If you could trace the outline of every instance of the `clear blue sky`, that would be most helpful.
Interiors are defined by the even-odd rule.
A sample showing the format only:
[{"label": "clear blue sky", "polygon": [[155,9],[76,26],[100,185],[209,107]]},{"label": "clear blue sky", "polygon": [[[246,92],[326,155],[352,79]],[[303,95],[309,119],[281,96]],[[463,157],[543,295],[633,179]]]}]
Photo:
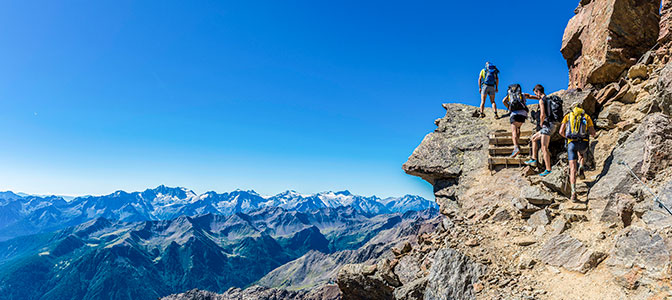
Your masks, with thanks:
[{"label": "clear blue sky", "polygon": [[140,190],[161,184],[190,187],[198,192],[250,189],[269,195],[291,188],[304,193],[348,189],[357,194],[386,196],[412,193],[432,198],[431,185],[403,173],[401,166],[427,133],[435,129],[433,120],[444,115],[441,102],[478,103],[476,78],[486,59],[500,67],[502,84],[520,82],[527,91],[540,82],[550,91],[567,87],[567,68],[559,50],[564,29],[579,1],[303,1],[2,1],[0,9],[0,190],[72,195],[109,193],[119,189]]}]

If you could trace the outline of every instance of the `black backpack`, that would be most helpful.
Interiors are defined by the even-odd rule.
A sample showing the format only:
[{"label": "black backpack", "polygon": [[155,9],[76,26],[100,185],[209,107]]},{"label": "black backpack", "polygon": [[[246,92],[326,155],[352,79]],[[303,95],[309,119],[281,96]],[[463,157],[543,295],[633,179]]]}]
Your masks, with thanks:
[{"label": "black backpack", "polygon": [[553,95],[551,96],[547,96],[545,104],[546,110],[546,117],[549,122],[560,122],[563,118],[564,115],[563,110],[563,100],[559,96]]},{"label": "black backpack", "polygon": [[508,95],[510,102],[509,107],[509,111],[516,111],[520,110],[529,111],[525,102],[524,95],[523,97],[521,85],[517,84],[513,84],[508,87]]}]

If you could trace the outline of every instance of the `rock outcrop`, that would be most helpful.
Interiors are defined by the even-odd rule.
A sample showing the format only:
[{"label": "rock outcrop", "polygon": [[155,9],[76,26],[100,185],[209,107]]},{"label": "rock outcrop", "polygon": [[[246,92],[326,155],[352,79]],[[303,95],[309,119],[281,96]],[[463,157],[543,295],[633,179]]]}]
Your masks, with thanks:
[{"label": "rock outcrop", "polygon": [[564,33],[561,50],[569,69],[569,88],[585,88],[589,85],[604,85],[617,80],[625,70],[636,63],[640,56],[656,44],[660,30],[659,17],[660,0],[593,0],[591,1],[581,1],[574,17],[570,20]]},{"label": "rock outcrop", "polygon": [[629,136],[624,142],[616,147],[611,155],[608,167],[592,189],[590,190],[589,199],[605,200],[617,193],[626,193],[635,192],[641,188],[630,172],[629,167],[633,170],[635,174],[644,178],[654,178],[656,174],[662,170],[668,169],[672,160],[672,150],[672,124],[669,117],[659,113],[647,116],[644,120]]},{"label": "rock outcrop", "polygon": [[434,186],[434,194],[442,212],[447,213],[455,210],[455,200],[460,177],[482,166],[483,161],[487,159],[487,139],[481,138],[488,133],[488,123],[481,119],[472,117],[474,108],[466,105],[458,104],[443,104],[447,114],[442,118],[435,121],[437,128],[434,132],[428,134],[403,166],[404,171],[409,174],[423,178]]},{"label": "rock outcrop", "polygon": [[244,289],[236,288],[232,288],[221,294],[195,289],[183,293],[167,296],[160,299],[163,300],[240,300],[244,299],[267,300],[336,300],[340,299],[340,292],[335,285],[330,285],[311,291],[291,291],[276,289],[272,289],[259,286],[254,286]]},{"label": "rock outcrop", "polygon": [[427,286],[424,293],[424,300],[430,300],[453,299],[473,299],[475,293],[473,287],[474,284],[478,283],[480,276],[485,275],[486,267],[482,264],[478,263],[461,253],[452,249],[442,249],[437,251],[428,279]]},{"label": "rock outcrop", "polygon": [[393,299],[394,282],[389,281],[382,275],[386,272],[383,270],[378,270],[376,265],[351,264],[353,265],[347,265],[341,268],[338,274],[338,285],[343,294],[343,300],[356,300],[358,299],[365,300],[369,299],[374,300]]},{"label": "rock outcrop", "polygon": [[539,254],[539,259],[543,262],[550,265],[566,268],[568,270],[584,273],[592,269],[603,260],[606,255],[601,252],[592,250],[587,247],[580,241],[566,234],[560,234],[549,239],[544,245]]},{"label": "rock outcrop", "polygon": [[618,283],[628,289],[634,289],[641,285],[646,285],[653,289],[659,289],[661,285],[666,284],[662,281],[670,278],[670,258],[672,251],[669,240],[652,230],[638,227],[632,227],[624,230],[616,237],[615,244],[606,263],[610,268]]}]

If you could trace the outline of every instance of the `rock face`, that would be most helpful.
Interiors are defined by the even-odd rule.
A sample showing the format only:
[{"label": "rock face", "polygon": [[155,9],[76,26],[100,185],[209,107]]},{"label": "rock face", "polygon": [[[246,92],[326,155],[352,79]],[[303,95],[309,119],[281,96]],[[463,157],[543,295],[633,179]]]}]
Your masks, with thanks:
[{"label": "rock face", "polygon": [[443,104],[447,111],[445,117],[439,120],[437,129],[426,136],[403,166],[405,172],[411,175],[418,176],[433,184],[438,180],[453,179],[458,178],[462,173],[473,169],[481,165],[480,163],[485,156],[486,143],[487,129],[485,122],[478,118],[472,117],[473,108],[466,105],[456,104]]},{"label": "rock face", "polygon": [[609,160],[609,166],[605,175],[601,177],[589,193],[589,199],[607,199],[615,193],[630,193],[631,189],[641,188],[625,166],[618,163],[624,162],[639,176],[645,178],[651,178],[660,171],[669,167],[672,162],[672,150],[670,136],[672,129],[670,118],[660,113],[656,113],[646,117],[636,130],[620,145],[615,148]]},{"label": "rock face", "polygon": [[597,101],[596,96],[592,90],[587,90],[569,89],[556,92],[552,94],[560,97],[563,101],[563,112],[568,113],[574,105],[582,108],[591,116],[595,115],[596,111]]},{"label": "rock face", "polygon": [[582,1],[576,10],[576,14],[569,22],[563,37],[561,52],[569,67],[569,88],[584,88],[588,85],[601,85],[616,81],[623,72],[636,63],[640,56],[655,44],[659,36],[659,15],[660,1],[654,0],[594,0],[590,1]]},{"label": "rock face", "polygon": [[481,167],[487,159],[487,138],[488,128],[485,120],[472,117],[473,107],[460,104],[444,104],[443,106],[446,110],[446,115],[436,121],[437,129],[425,137],[403,166],[403,170],[408,174],[420,177],[427,181],[434,186],[434,194],[442,212],[447,213],[455,209],[456,190],[460,176]]},{"label": "rock face", "polygon": [[656,108],[660,111],[669,116],[672,116],[672,62],[669,62],[663,69],[657,83],[657,89],[658,99],[654,103]]},{"label": "rock face", "polygon": [[424,292],[426,288],[427,282],[427,278],[420,278],[403,286],[399,288],[394,291],[394,295],[395,299],[400,300],[422,300],[424,296]]},{"label": "rock face", "polygon": [[474,293],[471,286],[477,282],[479,277],[486,272],[486,267],[479,263],[474,262],[464,255],[452,249],[442,249],[437,252],[434,263],[431,269],[424,295],[424,300],[457,299],[474,299]]},{"label": "rock face", "polygon": [[370,266],[359,264],[354,265],[347,265],[342,267],[338,274],[338,285],[343,294],[343,299],[346,300],[350,299],[355,300],[361,299],[362,300],[378,300],[393,299],[393,295],[394,287],[390,285],[380,276],[376,276],[376,266]]},{"label": "rock face", "polygon": [[654,285],[661,284],[660,280],[668,276],[667,272],[671,266],[671,260],[672,250],[669,245],[659,234],[647,229],[636,227],[631,227],[623,231],[617,238],[609,257],[606,261],[607,265],[612,266],[612,273],[617,276],[620,284],[627,288],[632,288],[636,287],[640,284]]},{"label": "rock face", "polygon": [[662,3],[661,11],[660,30],[659,34],[658,43],[662,46],[669,46],[669,44],[672,40],[672,1],[668,0],[663,0]]},{"label": "rock face", "polygon": [[567,234],[560,234],[548,240],[539,253],[539,259],[544,263],[555,266],[563,267],[569,270],[584,273],[593,268],[604,259],[606,254],[591,250],[578,240]]}]

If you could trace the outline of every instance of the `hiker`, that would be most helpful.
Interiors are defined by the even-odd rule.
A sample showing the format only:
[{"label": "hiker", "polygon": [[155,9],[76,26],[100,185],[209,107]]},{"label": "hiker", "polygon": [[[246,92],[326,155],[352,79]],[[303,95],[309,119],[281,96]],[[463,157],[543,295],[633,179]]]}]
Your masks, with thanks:
[{"label": "hiker", "polygon": [[503,100],[504,105],[509,110],[512,135],[512,139],[514,146],[513,152],[509,157],[516,157],[520,151],[519,144],[520,128],[526,120],[529,109],[527,107],[526,102],[526,98],[530,96],[529,94],[523,94],[520,84],[513,84],[508,87],[507,95]]},{"label": "hiker", "polygon": [[[538,175],[544,177],[551,173],[551,158],[549,150],[549,146],[551,137],[558,128],[558,124],[562,119],[563,115],[562,110],[562,99],[557,96],[546,96],[543,85],[537,84],[533,90],[534,95],[527,96],[531,99],[539,100],[539,121],[540,129],[531,137],[532,147],[532,158],[524,163],[528,165],[536,166],[538,158],[539,147],[542,153],[545,167],[545,171]],[[538,146],[540,141],[541,147]]]},{"label": "hiker", "polygon": [[486,61],[485,68],[481,70],[478,81],[479,88],[479,92],[481,96],[480,113],[479,117],[484,118],[485,116],[484,111],[485,101],[487,96],[490,96],[490,100],[492,104],[493,109],[495,118],[498,119],[499,118],[496,106],[495,95],[498,91],[499,78],[498,77],[499,71],[496,66]]},{"label": "hiker", "polygon": [[596,133],[591,119],[582,108],[576,106],[563,118],[560,130],[560,134],[567,139],[567,146],[570,169],[571,201],[576,201],[576,189],[577,159],[578,161],[578,173],[580,178],[584,179],[584,159],[589,147],[589,135],[594,137]]}]

